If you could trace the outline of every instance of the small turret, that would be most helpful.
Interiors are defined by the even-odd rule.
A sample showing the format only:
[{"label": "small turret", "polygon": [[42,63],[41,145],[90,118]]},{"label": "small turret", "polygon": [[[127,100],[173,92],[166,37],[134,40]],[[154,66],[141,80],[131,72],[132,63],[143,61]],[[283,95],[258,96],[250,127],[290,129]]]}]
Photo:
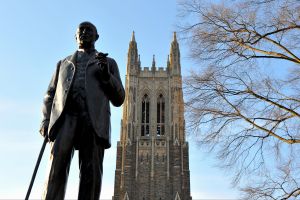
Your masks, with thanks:
[{"label": "small turret", "polygon": [[141,67],[140,55],[138,55],[138,64],[139,70]]},{"label": "small turret", "polygon": [[156,66],[155,55],[153,55],[152,65],[151,70],[154,71],[156,70]]},{"label": "small turret", "polygon": [[167,61],[167,71],[170,71],[170,59],[168,54]]}]

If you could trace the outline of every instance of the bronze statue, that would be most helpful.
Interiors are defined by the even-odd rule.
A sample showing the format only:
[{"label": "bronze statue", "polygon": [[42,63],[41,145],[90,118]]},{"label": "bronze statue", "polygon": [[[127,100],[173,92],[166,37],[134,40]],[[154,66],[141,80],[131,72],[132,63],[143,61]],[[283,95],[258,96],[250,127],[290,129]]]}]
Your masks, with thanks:
[{"label": "bronze statue", "polygon": [[124,89],[121,81],[117,64],[114,59],[107,57],[108,54],[97,52],[94,45],[99,36],[96,28],[91,22],[83,22],[79,26],[76,32],[76,39],[79,48],[75,53],[58,62],[57,66],[50,83],[46,94],[44,98],[43,111],[43,117],[40,132],[44,137],[47,137],[51,144],[51,156],[50,158],[51,166],[43,198],[49,200],[59,200],[64,199],[66,186],[70,165],[74,150],[79,150],[80,183],[79,190],[78,199],[83,200],[98,200],[100,196],[102,177],[102,165],[104,154],[104,150],[111,146],[110,135],[110,102],[115,106],[121,106],[125,97]]}]

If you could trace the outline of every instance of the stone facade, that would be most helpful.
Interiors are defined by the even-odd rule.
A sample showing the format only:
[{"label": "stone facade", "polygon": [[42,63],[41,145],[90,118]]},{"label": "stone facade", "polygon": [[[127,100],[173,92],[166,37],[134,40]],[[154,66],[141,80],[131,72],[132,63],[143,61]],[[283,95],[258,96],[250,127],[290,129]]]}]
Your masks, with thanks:
[{"label": "stone facade", "polygon": [[166,68],[157,68],[154,55],[151,68],[145,66],[142,70],[134,33],[129,45],[125,91],[126,89],[126,97],[123,109],[123,118],[121,121],[121,129],[120,140],[117,145],[117,157],[113,200],[186,200],[191,200],[190,191],[190,178],[189,165],[188,144],[185,139],[184,107],[183,103],[182,84],[179,47],[175,32],[172,42]]}]

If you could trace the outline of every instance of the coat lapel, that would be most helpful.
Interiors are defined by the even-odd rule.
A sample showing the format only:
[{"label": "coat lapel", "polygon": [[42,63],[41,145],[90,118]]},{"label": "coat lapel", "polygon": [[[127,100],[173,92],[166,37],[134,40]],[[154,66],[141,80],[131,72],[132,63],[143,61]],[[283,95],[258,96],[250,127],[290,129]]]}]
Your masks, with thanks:
[{"label": "coat lapel", "polygon": [[67,60],[70,62],[75,66],[76,66],[76,65],[77,51],[70,57],[71,58]]},{"label": "coat lapel", "polygon": [[[95,49],[95,51],[91,57],[90,58],[87,64],[87,67],[95,63],[97,63],[97,59],[95,58],[96,56],[97,51]],[[76,67],[77,51],[72,55],[71,55],[69,59],[68,58],[68,62],[70,62]]]}]

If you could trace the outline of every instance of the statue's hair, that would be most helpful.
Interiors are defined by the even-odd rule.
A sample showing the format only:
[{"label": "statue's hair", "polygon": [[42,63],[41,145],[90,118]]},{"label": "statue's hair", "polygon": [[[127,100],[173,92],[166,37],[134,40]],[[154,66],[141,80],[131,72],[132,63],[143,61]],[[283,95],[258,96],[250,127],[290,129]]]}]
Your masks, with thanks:
[{"label": "statue's hair", "polygon": [[96,34],[98,34],[97,31],[97,29],[95,25],[88,21],[85,21],[81,23],[78,25],[78,27],[85,24],[85,25],[89,25],[90,26],[95,30]]}]

